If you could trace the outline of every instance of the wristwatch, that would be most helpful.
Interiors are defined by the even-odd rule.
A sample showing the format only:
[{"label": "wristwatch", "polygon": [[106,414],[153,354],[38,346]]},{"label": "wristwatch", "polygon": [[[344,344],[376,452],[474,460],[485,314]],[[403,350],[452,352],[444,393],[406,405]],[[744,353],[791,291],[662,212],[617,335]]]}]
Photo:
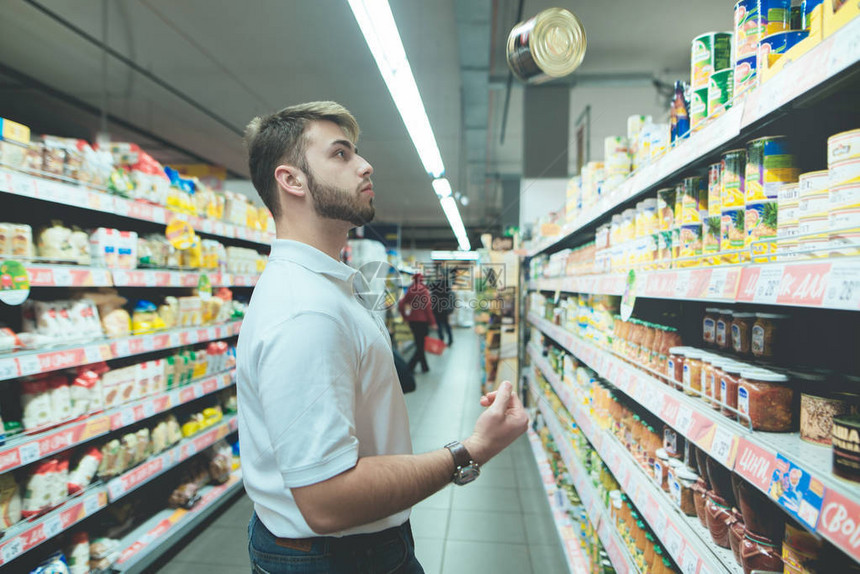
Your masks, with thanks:
[{"label": "wristwatch", "polygon": [[464,445],[458,441],[454,441],[444,446],[451,452],[454,460],[455,470],[451,481],[458,485],[465,485],[475,480],[480,474],[480,465],[472,459],[472,457]]}]

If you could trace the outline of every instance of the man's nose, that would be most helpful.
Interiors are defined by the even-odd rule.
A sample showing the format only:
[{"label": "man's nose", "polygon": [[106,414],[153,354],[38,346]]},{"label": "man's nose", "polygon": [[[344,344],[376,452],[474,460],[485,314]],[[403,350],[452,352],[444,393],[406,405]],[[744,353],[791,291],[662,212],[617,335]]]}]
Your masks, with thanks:
[{"label": "man's nose", "polygon": [[361,163],[360,170],[359,174],[363,177],[368,177],[372,175],[374,171],[372,165],[363,158],[361,158]]}]

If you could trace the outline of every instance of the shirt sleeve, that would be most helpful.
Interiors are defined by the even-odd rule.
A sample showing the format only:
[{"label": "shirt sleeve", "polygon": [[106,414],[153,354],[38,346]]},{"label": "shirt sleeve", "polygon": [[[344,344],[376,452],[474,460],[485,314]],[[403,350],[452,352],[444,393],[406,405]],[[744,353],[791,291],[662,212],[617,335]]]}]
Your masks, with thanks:
[{"label": "shirt sleeve", "polygon": [[355,466],[358,459],[358,443],[355,426],[356,384],[360,354],[355,343],[336,319],[323,313],[309,312],[297,315],[271,329],[262,339],[259,358],[258,381],[259,396],[276,463],[287,488],[301,487],[326,480]]}]

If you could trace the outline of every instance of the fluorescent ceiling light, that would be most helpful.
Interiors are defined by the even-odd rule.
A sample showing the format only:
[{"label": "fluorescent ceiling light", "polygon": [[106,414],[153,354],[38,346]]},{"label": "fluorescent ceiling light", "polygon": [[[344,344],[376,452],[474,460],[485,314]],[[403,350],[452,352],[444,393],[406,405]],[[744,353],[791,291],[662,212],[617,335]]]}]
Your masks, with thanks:
[{"label": "fluorescent ceiling light", "polygon": [[440,199],[440,203],[450,225],[453,230],[458,242],[460,249],[464,251],[469,251],[471,247],[467,234],[458,210],[456,201],[453,197],[449,196]]},{"label": "fluorescent ceiling light", "polygon": [[438,179],[434,179],[432,183],[433,188],[437,195],[440,199],[452,196],[452,189],[449,181],[445,178],[440,178]]},{"label": "fluorescent ceiling light", "polygon": [[479,260],[479,254],[474,251],[431,251],[431,260]]},{"label": "fluorescent ceiling light", "polygon": [[426,172],[436,179],[445,173],[444,165],[418,89],[413,76],[392,14],[387,0],[348,0],[354,15],[418,153]]}]

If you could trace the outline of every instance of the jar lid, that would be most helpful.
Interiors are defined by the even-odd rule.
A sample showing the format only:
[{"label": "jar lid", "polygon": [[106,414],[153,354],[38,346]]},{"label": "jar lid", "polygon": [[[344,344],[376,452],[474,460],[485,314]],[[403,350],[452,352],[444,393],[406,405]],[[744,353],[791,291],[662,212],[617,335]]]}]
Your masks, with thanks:
[{"label": "jar lid", "polygon": [[711,307],[709,307],[705,309],[706,313],[717,313],[720,311],[719,308]]},{"label": "jar lid", "polygon": [[669,465],[671,469],[678,469],[684,467],[684,462],[679,459],[675,458],[671,458],[669,461]]},{"label": "jar lid", "polygon": [[614,490],[609,493],[610,498],[614,500],[621,500],[621,491],[619,490]]},{"label": "jar lid", "polygon": [[756,318],[771,319],[787,319],[791,318],[791,315],[783,314],[761,313],[755,313]]},{"label": "jar lid", "polygon": [[788,377],[784,375],[761,369],[741,370],[741,378],[749,380],[767,382],[788,382]]},{"label": "jar lid", "polygon": [[723,308],[725,309],[720,309],[719,312],[721,314],[730,314],[730,315],[734,313],[733,309],[727,309]]},{"label": "jar lid", "polygon": [[690,482],[694,482],[698,480],[699,477],[698,474],[687,468],[682,468],[677,471],[676,475],[679,479]]},{"label": "jar lid", "polygon": [[660,459],[664,461],[666,461],[670,458],[664,448],[660,448],[655,451],[655,456]]},{"label": "jar lid", "polygon": [[686,352],[687,358],[697,359],[701,359],[705,356],[706,352],[698,349],[693,348],[689,348]]},{"label": "jar lid", "polygon": [[751,318],[756,316],[756,313],[750,312],[736,312],[734,313],[733,314],[733,318]]},{"label": "jar lid", "polygon": [[683,346],[680,346],[676,347],[672,347],[668,350],[670,354],[675,354],[679,355],[686,356],[687,351],[693,349],[690,347]]},{"label": "jar lid", "polygon": [[720,357],[712,361],[711,364],[716,367],[721,368],[732,365],[741,365],[731,358],[727,357]]}]

